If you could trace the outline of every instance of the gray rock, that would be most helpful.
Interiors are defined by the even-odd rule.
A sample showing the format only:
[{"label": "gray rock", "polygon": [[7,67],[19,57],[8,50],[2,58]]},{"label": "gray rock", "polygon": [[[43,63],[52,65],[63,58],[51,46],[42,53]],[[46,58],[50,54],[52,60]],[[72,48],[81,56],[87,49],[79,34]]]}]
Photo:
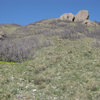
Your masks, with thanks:
[{"label": "gray rock", "polygon": [[75,21],[84,21],[89,19],[89,15],[88,10],[82,10],[78,12],[75,17]]},{"label": "gray rock", "polygon": [[98,26],[98,24],[92,21],[88,20],[84,20],[82,23],[88,26]]},{"label": "gray rock", "polygon": [[61,21],[62,20],[74,21],[75,16],[71,13],[66,13],[60,16]]},{"label": "gray rock", "polygon": [[6,35],[4,31],[0,30],[0,40],[4,39]]}]

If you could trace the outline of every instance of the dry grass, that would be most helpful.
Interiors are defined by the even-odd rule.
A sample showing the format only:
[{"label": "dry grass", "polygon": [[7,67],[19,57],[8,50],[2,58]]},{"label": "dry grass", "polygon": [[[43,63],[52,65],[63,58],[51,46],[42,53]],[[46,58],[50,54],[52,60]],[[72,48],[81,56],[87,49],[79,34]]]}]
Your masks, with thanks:
[{"label": "dry grass", "polygon": [[3,100],[31,100],[29,99],[36,100],[78,100],[99,100],[100,98],[99,94],[100,92],[100,85],[99,76],[100,70],[99,72],[100,60],[100,49],[98,48],[92,47],[92,43],[93,39],[90,38],[80,39],[73,41],[66,39],[61,39],[57,37],[53,37],[49,39],[54,42],[54,45],[47,47],[41,49],[37,51],[37,55],[35,59],[30,61],[24,62],[21,64],[14,65],[1,63],[0,66],[0,81],[1,79],[0,86],[0,99]]},{"label": "dry grass", "polygon": [[[51,44],[50,41],[47,40],[47,38],[54,36],[58,36],[63,39],[67,39],[74,40],[83,38],[88,37],[96,39],[96,42],[94,43],[95,47],[99,47],[99,42],[98,42],[100,38],[100,29],[97,27],[91,27],[93,26],[88,27],[79,22],[75,23],[75,22],[66,21],[62,21],[58,19],[47,19],[49,20],[44,20],[31,24],[28,25],[23,27],[16,25],[1,25],[1,27],[4,27],[5,31],[10,32],[5,29],[6,28],[7,28],[12,31],[13,26],[15,28],[17,29],[13,30],[12,34],[6,34],[6,38],[2,41],[0,43],[0,60],[7,61],[21,62],[26,60],[28,59],[32,59],[34,57],[35,51],[39,48],[43,47],[48,46]],[[12,28],[9,28],[10,27]],[[44,40],[46,41],[43,41]]]},{"label": "dry grass", "polygon": [[0,29],[1,29],[7,33],[11,34],[12,33],[18,28],[22,27],[21,26],[16,24],[2,24],[4,25],[0,25]]},{"label": "dry grass", "polygon": [[[10,35],[4,40],[0,42],[1,43],[0,50],[6,51],[8,52],[9,50],[9,53],[4,52],[4,53],[3,57],[7,55],[10,55],[9,59],[13,58],[11,53],[13,53],[14,52],[15,57],[17,60],[16,54],[22,57],[23,56],[19,53],[23,51],[23,55],[28,55],[27,49],[29,46],[29,50],[36,48],[40,48],[35,50],[35,58],[30,60],[24,59],[28,61],[25,61],[19,64],[17,63],[11,63],[1,62],[0,65],[0,100],[100,100],[100,48],[93,46],[94,41],[95,38],[96,42],[95,46],[99,40],[99,32],[100,30],[96,27],[87,27],[83,25],[80,25],[80,23],[64,22],[59,20],[49,19],[50,20],[45,20],[20,28],[15,31],[14,30],[14,34]],[[6,40],[8,41],[6,44],[11,40],[14,41],[5,46],[4,44]],[[8,48],[7,50],[3,48],[3,46],[8,47]],[[9,48],[9,47],[9,46],[13,44],[12,48]],[[49,45],[52,41],[53,45]],[[12,49],[13,48],[15,49],[15,53]],[[14,48],[16,43],[17,47],[15,48]],[[13,52],[10,52],[11,49]],[[21,48],[21,50],[19,49],[17,48]],[[17,49],[18,52],[16,52]],[[68,29],[65,28],[67,27]]]}]

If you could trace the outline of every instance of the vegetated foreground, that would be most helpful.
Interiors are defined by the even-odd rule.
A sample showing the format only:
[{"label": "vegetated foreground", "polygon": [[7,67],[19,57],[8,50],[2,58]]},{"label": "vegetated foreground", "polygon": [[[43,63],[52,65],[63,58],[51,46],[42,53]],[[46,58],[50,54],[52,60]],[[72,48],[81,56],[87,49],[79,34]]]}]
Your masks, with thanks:
[{"label": "vegetated foreground", "polygon": [[93,26],[88,27],[80,23],[76,23],[67,21],[63,21],[52,19],[48,19],[22,27],[18,28],[12,32],[12,31],[4,37],[5,38],[0,41],[0,59],[3,61],[8,61],[21,62],[23,63],[8,64],[4,63],[0,63],[0,100],[100,100],[100,47],[100,42],[99,44],[100,36],[100,31],[99,27],[91,27]]}]

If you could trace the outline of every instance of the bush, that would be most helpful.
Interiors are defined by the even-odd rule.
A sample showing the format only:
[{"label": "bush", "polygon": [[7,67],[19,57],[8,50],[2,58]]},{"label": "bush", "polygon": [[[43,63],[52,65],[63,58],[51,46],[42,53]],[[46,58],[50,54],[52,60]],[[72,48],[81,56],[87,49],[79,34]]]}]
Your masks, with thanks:
[{"label": "bush", "polygon": [[[100,29],[96,27],[90,27],[87,26],[82,24],[83,23],[78,22],[74,23],[76,22],[64,21],[62,21],[58,19],[50,19],[46,20],[42,20],[38,22],[32,24],[19,28],[18,28],[13,32],[15,33],[5,35],[3,39],[0,40],[0,60],[7,61],[21,62],[26,60],[28,59],[32,59],[34,56],[37,49],[42,47],[51,45],[51,42],[46,40],[47,41],[43,40],[45,39],[39,38],[39,35],[44,35],[46,37],[50,37],[55,35],[59,35],[61,38],[66,39],[77,39],[85,37],[90,37],[95,39],[98,40],[96,41],[100,40]],[[97,41],[96,43],[96,45],[99,46]],[[90,30],[88,29],[90,28]]]},{"label": "bush", "polygon": [[24,38],[22,37],[33,35],[33,32],[29,29],[25,27],[21,27],[23,28],[19,28],[15,30],[12,34],[7,34],[7,37],[12,38]]},{"label": "bush", "polygon": [[[69,21],[60,21],[62,20],[58,21],[60,20],[56,21],[58,20],[49,22],[50,25],[46,25],[48,26],[45,28],[43,26],[39,26],[39,28],[33,33],[37,35],[37,34],[41,34],[48,37],[56,35],[59,35],[60,37],[66,39],[64,38],[69,39],[75,39],[83,37],[82,33],[83,34],[85,34],[87,31],[88,33],[88,31],[85,25],[83,25],[80,23],[73,23]],[[70,26],[70,22],[72,24],[76,24],[71,26]],[[80,33],[82,34],[79,34]]]},{"label": "bush", "polygon": [[[96,38],[100,38],[100,29],[96,28],[98,27],[92,26],[94,27],[90,26],[87,26],[83,24],[80,22],[79,22],[63,21],[58,19],[54,20],[56,19],[52,19],[47,20],[43,20],[34,24],[30,24],[32,25],[27,27],[32,29],[31,30],[33,29],[34,30],[34,34],[39,35],[37,34],[41,34],[48,37],[56,35],[58,35],[62,38],[67,39],[76,39],[86,37]],[[90,27],[90,31],[89,29]]]},{"label": "bush", "polygon": [[0,43],[0,60],[5,61],[7,61],[12,62],[10,61],[16,62],[20,62],[24,61],[28,59],[32,59],[34,57],[35,53],[38,48],[50,45],[50,42],[48,45],[48,41],[43,41],[42,44],[40,38],[36,37],[32,36],[34,37],[27,37],[23,38],[11,39],[7,38],[9,39],[1,40]]}]

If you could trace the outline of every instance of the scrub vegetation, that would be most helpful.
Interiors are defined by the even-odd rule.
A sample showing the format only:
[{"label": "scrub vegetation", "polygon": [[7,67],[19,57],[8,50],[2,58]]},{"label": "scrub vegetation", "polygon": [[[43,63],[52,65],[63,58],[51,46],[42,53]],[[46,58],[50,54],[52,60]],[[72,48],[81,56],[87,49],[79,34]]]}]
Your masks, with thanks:
[{"label": "scrub vegetation", "polygon": [[46,20],[42,20],[38,22],[30,24],[26,26],[21,26],[17,28],[12,33],[12,28],[9,28],[11,31],[10,35],[5,29],[6,33],[6,37],[2,40],[1,38],[0,43],[0,61],[1,59],[0,66],[0,100],[100,100],[100,26],[87,26],[77,22],[63,21],[56,19],[50,19]]}]

